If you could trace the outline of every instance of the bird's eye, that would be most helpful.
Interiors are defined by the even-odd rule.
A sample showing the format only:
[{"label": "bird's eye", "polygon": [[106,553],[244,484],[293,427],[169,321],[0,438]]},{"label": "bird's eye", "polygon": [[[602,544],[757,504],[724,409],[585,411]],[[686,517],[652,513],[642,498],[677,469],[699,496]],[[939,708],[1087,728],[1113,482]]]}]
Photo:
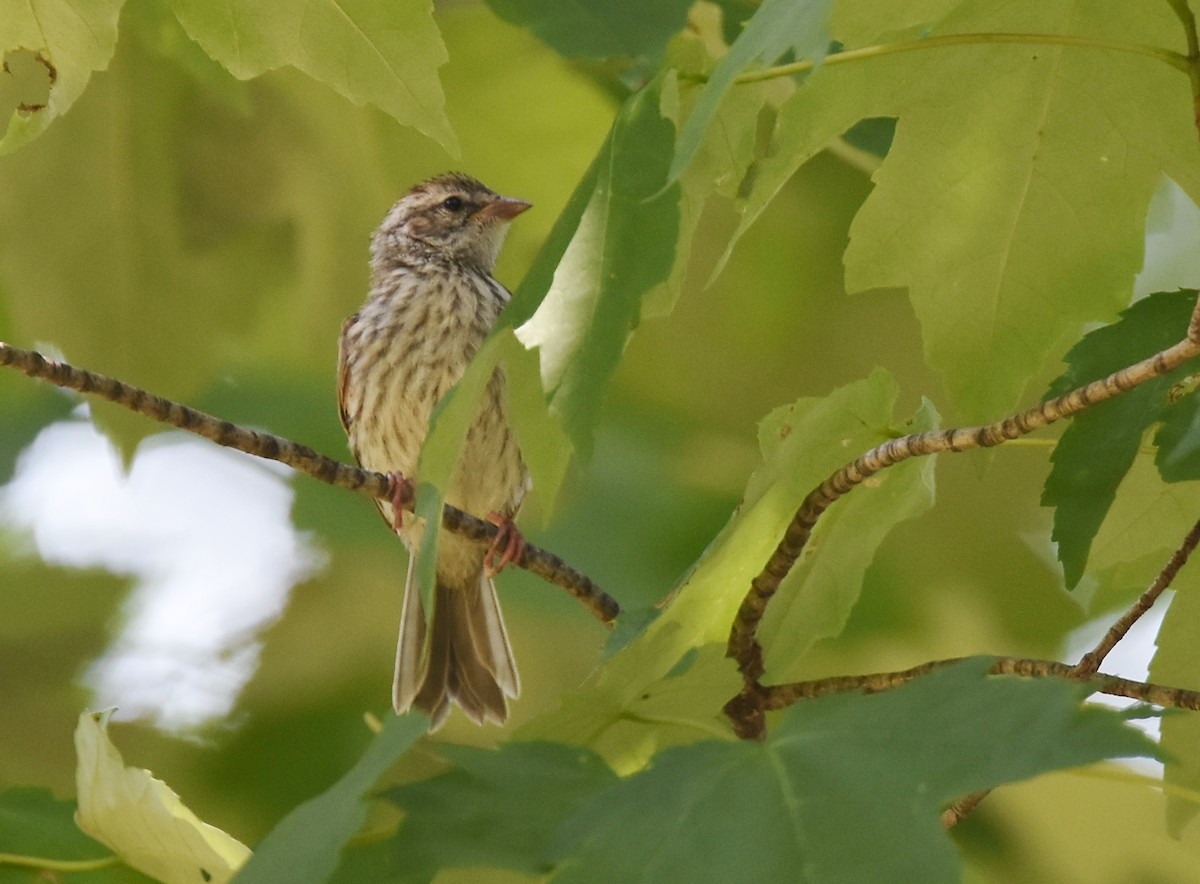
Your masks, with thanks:
[{"label": "bird's eye", "polygon": [[463,202],[461,198],[457,196],[450,196],[443,201],[442,206],[449,211],[453,212],[457,212],[461,210],[463,206]]}]

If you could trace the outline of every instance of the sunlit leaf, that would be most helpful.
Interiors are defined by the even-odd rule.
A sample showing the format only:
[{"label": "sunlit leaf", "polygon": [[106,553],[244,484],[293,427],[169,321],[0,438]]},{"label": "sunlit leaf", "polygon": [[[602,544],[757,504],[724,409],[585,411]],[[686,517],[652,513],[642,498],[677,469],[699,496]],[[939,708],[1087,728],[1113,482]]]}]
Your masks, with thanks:
[{"label": "sunlit leaf", "polygon": [[901,5],[887,0],[854,0],[835,4],[831,18],[831,30],[847,45],[859,45],[908,38],[918,38],[963,4],[963,0],[909,0]]},{"label": "sunlit leaf", "polygon": [[835,696],[798,703],[775,725],[765,743],[706,742],[662,752],[647,770],[620,782],[584,806],[568,823],[562,835],[564,870],[552,879],[561,882],[788,880],[831,882],[958,882],[962,874],[961,861],[938,819],[944,806],[957,797],[1045,772],[1114,757],[1155,755],[1154,745],[1111,710],[1079,707],[1088,690],[1064,681],[986,677],[988,661],[977,658],[884,694]]},{"label": "sunlit leaf", "polygon": [[0,155],[11,152],[39,135],[57,118],[63,115],[83,92],[93,72],[105,69],[112,56],[117,34],[117,19],[125,0],[43,0],[31,3],[18,0],[4,0],[0,5],[0,55],[12,70],[11,75],[0,75],[0,81],[20,77],[13,96],[20,102],[39,102],[47,87],[45,107],[22,109],[0,103],[0,119],[6,131],[0,139]]},{"label": "sunlit leaf", "polygon": [[[1092,542],[1116,496],[1118,487],[1139,451],[1146,430],[1168,413],[1168,393],[1173,385],[1195,367],[1185,364],[1171,373],[1141,385],[1112,400],[1098,404],[1075,417],[1063,433],[1052,456],[1053,467],[1046,481],[1041,503],[1055,508],[1053,533],[1068,588],[1076,585],[1083,574]],[[1153,295],[1125,311],[1118,322],[1089,333],[1064,357],[1069,369],[1049,387],[1047,398],[1056,397],[1173,345],[1184,337],[1197,295],[1195,291]]]},{"label": "sunlit leaf", "polygon": [[436,71],[449,59],[427,0],[405,0],[384,4],[361,0],[322,0],[300,4],[262,0],[239,0],[218,4],[200,0],[171,0],[171,5],[191,37],[239,78],[247,79],[288,64],[325,83],[356,104],[372,103],[406,125],[411,125],[456,154],[459,147],[444,110],[444,98]]},{"label": "sunlit leaf", "polygon": [[515,432],[523,459],[529,468],[544,516],[553,511],[573,449],[560,421],[549,410],[541,384],[539,361],[535,352],[527,349],[512,334],[503,332],[498,335],[499,361],[505,373],[509,421]]},{"label": "sunlit leaf", "polygon": [[227,833],[198,819],[166,784],[152,776],[149,771],[126,766],[107,734],[108,713],[83,713],[76,731],[78,811],[77,820],[82,831],[111,848],[126,864],[168,884],[192,884],[199,880],[224,884],[249,857],[249,850]]},{"label": "sunlit leaf", "polygon": [[[46,55],[26,48],[19,48],[0,53],[0,119],[11,120],[11,125],[18,125],[33,117],[46,118],[53,85],[54,71],[49,65]],[[0,152],[5,149],[5,139],[0,136]]]},{"label": "sunlit leaf", "polygon": [[628,99],[592,168],[576,192],[568,209],[581,212],[571,231],[567,220],[552,234],[553,247],[563,249],[558,258],[548,246],[516,296],[522,300],[545,279],[545,267],[553,265],[553,281],[536,311],[517,331],[521,342],[538,350],[544,384],[577,449],[586,455],[590,448],[591,431],[609,382],[630,335],[640,320],[642,299],[667,279],[673,267],[679,230],[679,186],[666,187],[666,170],[675,129],[659,110],[659,88],[649,87]]},{"label": "sunlit leaf", "polygon": [[[1087,46],[994,44],[986,32],[1044,33],[1173,47],[1180,45],[1180,30],[1167,4],[1095,16],[1066,0],[1033,5],[968,1],[922,35],[929,38],[984,32],[962,45],[924,48],[912,43],[844,63],[830,58],[782,109],[771,156],[758,167],[741,229],[750,223],[800,164],[861,118],[899,117],[895,140],[874,181],[876,187],[853,224],[846,262],[849,290],[906,286],[923,329],[927,360],[939,371],[964,420],[993,420],[1016,402],[1026,383],[1085,321],[1108,318],[1126,302],[1140,264],[1146,207],[1164,171],[1192,195],[1200,193],[1191,102],[1185,76],[1159,59]],[[881,15],[874,35],[858,26],[846,48],[874,40],[896,23]]]},{"label": "sunlit leaf", "polygon": [[[765,651],[765,664],[771,680],[787,679],[804,653],[818,640],[840,634],[861,591],[863,577],[882,541],[896,525],[922,514],[934,504],[934,458],[925,456],[880,472],[835,505],[822,517],[804,554],[785,577],[760,629],[759,640]],[[770,414],[760,427],[760,438],[772,469],[801,469],[803,447],[788,449],[795,416],[788,408]],[[939,415],[927,399],[903,428],[904,433],[936,429]],[[848,437],[841,443],[847,447],[861,443]],[[889,399],[884,407],[890,412],[895,399]],[[860,453],[851,449],[847,460]]]},{"label": "sunlit leaf", "polygon": [[253,855],[237,875],[238,883],[287,881],[291,884],[319,884],[328,880],[336,867],[344,845],[367,821],[368,808],[365,799],[378,780],[428,729],[428,719],[416,713],[403,716],[391,716],[352,769],[325,792],[297,807],[258,845]]},{"label": "sunlit leaf", "polygon": [[[437,404],[418,462],[418,479],[414,515],[426,525],[440,525],[444,502],[465,444],[470,426],[479,413],[485,390],[499,361],[500,339],[498,334],[484,344],[476,354],[469,369],[451,392]],[[416,553],[415,578],[426,611],[433,611],[439,531],[422,531],[419,549]],[[471,513],[481,519],[489,514]]]},{"label": "sunlit leaf", "polygon": [[[763,464],[752,476],[739,512],[712,543],[660,616],[636,639],[616,655],[557,711],[525,727],[524,736],[586,741],[621,771],[635,769],[656,750],[659,737],[643,718],[626,713],[692,649],[726,642],[736,610],[755,575],[761,570],[805,495],[846,462],[891,436],[896,384],[880,369],[867,378],[841,388],[820,399],[804,398],[774,413],[763,423]],[[890,528],[929,505],[932,491],[930,465],[917,460],[891,468],[838,503],[816,529],[809,553],[799,563],[800,593],[784,590],[776,600],[782,619],[796,634],[787,636],[774,621],[765,644],[772,677],[784,673],[817,638],[836,634],[861,587],[862,575],[873,558],[879,540]],[[696,700],[690,717],[697,732],[705,732],[730,694],[734,665],[723,659],[719,667],[707,667],[696,675]],[[923,410],[907,430],[925,428],[932,416]],[[797,623],[809,611],[816,613],[813,623]]]},{"label": "sunlit leaf", "polygon": [[522,440],[522,451],[537,483],[552,500],[555,487],[561,480],[570,448],[564,435],[556,434],[548,418],[544,397],[538,395],[540,389],[532,355],[515,339],[510,328],[502,326],[480,349],[462,380],[439,406],[434,419],[435,441],[424,446],[420,463],[420,477],[444,489],[452,476],[470,425],[476,416],[484,389],[498,366],[504,371],[508,393],[507,408],[512,412],[510,419]]}]

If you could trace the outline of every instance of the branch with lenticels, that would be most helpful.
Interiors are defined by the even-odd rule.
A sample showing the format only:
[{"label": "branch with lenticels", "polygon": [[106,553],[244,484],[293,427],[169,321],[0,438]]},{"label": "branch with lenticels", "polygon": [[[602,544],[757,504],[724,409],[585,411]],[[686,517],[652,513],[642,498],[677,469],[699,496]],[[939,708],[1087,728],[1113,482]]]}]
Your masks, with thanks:
[{"label": "branch with lenticels", "polygon": [[727,656],[737,661],[744,688],[723,707],[739,737],[746,739],[763,739],[769,688],[759,682],[764,673],[763,650],[756,635],[767,606],[804,549],[818,520],[832,505],[877,472],[912,458],[945,452],[958,452],[996,446],[1073,415],[1095,404],[1113,398],[1138,385],[1164,375],[1185,362],[1200,356],[1200,305],[1198,301],[1185,336],[1179,343],[1110,375],[989,425],[930,431],[897,438],[871,449],[833,474],[805,497],[763,570],[753,579],[735,617],[727,645]]},{"label": "branch with lenticels", "polygon": [[[0,342],[0,364],[57,386],[100,397],[159,422],[196,434],[223,446],[279,462],[320,481],[378,499],[393,500],[393,484],[387,475],[344,464],[288,439],[248,429],[153,394],[113,378],[49,359],[34,351],[25,350]],[[565,563],[555,555],[527,543],[523,554],[512,563],[563,589],[576,598],[600,621],[610,626],[620,612],[617,602],[586,576]],[[497,526],[447,504],[443,512],[443,528],[482,546],[489,546],[497,535]]]}]

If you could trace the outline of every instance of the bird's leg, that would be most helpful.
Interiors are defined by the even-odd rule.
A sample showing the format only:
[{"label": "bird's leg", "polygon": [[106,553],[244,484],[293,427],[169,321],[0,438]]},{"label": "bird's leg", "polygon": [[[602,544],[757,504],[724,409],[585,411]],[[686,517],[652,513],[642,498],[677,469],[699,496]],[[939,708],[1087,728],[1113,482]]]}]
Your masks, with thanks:
[{"label": "bird's leg", "polygon": [[399,532],[403,524],[404,513],[411,508],[415,500],[415,488],[412,482],[399,471],[387,473],[391,503],[393,508],[393,526],[395,531]]},{"label": "bird's leg", "polygon": [[[511,563],[521,561],[527,543],[510,516],[491,511],[486,519],[498,527],[497,533],[485,556],[484,567],[488,576],[494,576]],[[495,560],[499,553],[499,562]]]}]

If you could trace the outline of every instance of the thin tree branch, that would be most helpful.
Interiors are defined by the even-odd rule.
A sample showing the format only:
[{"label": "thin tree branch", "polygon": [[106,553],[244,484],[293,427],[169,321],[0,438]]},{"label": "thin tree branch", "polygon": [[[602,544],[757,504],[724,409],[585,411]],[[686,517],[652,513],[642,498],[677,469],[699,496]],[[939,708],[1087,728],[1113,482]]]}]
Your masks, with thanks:
[{"label": "thin tree branch", "polygon": [[1200,520],[1188,532],[1180,547],[1175,551],[1151,584],[1135,602],[1109,630],[1097,645],[1080,659],[1073,668],[1074,673],[1082,678],[1097,672],[1105,657],[1128,632],[1141,616],[1146,613],[1161,594],[1169,587],[1200,541]]},{"label": "thin tree branch", "polygon": [[[1082,681],[1096,692],[1138,700],[1161,707],[1200,711],[1200,692],[1127,679],[1116,676],[1081,671],[1079,664],[1073,666],[1056,661],[1008,657],[997,657],[988,671],[993,675],[1014,675],[1028,677],[1051,677]],[[765,710],[786,708],[799,700],[855,691],[875,693],[893,689],[933,671],[962,661],[967,657],[933,661],[905,670],[854,676],[842,676],[759,688]],[[973,811],[989,795],[990,789],[965,796],[956,801],[943,812],[941,819],[943,827],[951,828]]]},{"label": "thin tree branch", "polygon": [[[1014,675],[1028,677],[1052,677],[1082,681],[1098,693],[1134,699],[1161,707],[1200,711],[1200,692],[1127,679],[1111,675],[1080,671],[1078,664],[1073,666],[1056,661],[1008,657],[997,657],[988,671],[993,675]],[[855,691],[877,693],[892,689],[944,667],[960,662],[967,658],[954,658],[933,661],[905,670],[854,676],[843,676],[758,688],[765,710],[783,709],[799,700]],[[953,827],[975,809],[989,795],[990,789],[962,797],[947,808],[940,817],[944,828]]]},{"label": "thin tree branch", "polygon": [[[1128,679],[1101,673],[1080,676],[1073,666],[1058,661],[1011,657],[995,657],[988,673],[994,675],[1012,675],[1033,678],[1060,678],[1080,681],[1093,688],[1094,692],[1134,699],[1161,707],[1200,711],[1200,692]],[[877,693],[893,689],[941,668],[959,663],[968,658],[961,657],[932,661],[904,670],[853,676],[844,676],[762,687],[767,710],[783,709],[800,700],[856,691]]]},{"label": "thin tree branch", "polygon": [[[0,342],[0,364],[52,384],[103,398],[157,421],[196,434],[223,446],[285,464],[324,483],[354,491],[374,499],[391,500],[391,487],[387,475],[354,467],[323,456],[312,449],[282,437],[250,430],[172,401],[110,377],[44,358],[38,352],[23,350]],[[566,564],[555,554],[527,544],[523,555],[512,563],[563,589],[580,601],[601,622],[611,625],[620,612],[617,602],[585,575]],[[443,528],[485,547],[496,537],[497,526],[446,504],[443,513]]]},{"label": "thin tree branch", "polygon": [[763,653],[756,634],[767,605],[807,544],[817,520],[831,505],[869,477],[890,466],[912,458],[948,451],[958,452],[995,446],[1076,414],[1089,407],[1163,375],[1200,354],[1200,304],[1189,322],[1188,337],[1175,345],[1133,365],[1013,416],[989,425],[918,433],[891,440],[875,447],[841,469],[806,496],[762,572],[755,578],[734,619],[727,647],[727,656],[734,658],[744,679],[743,690],[724,707],[737,735],[745,739],[761,739],[765,733],[764,704],[768,691],[758,683],[763,673]]},{"label": "thin tree branch", "polygon": [[979,806],[986,797],[990,794],[991,790],[985,790],[962,797],[941,813],[940,821],[943,828],[948,829],[952,828]]},{"label": "thin tree branch", "polygon": [[[1180,548],[1176,550],[1150,586],[1121,617],[1110,628],[1098,644],[1067,671],[1067,676],[1078,679],[1086,679],[1095,674],[1107,655],[1149,609],[1165,589],[1169,587],[1200,541],[1200,522],[1197,522],[1186,536]],[[991,790],[984,790],[963,797],[947,808],[942,817],[943,826],[950,829],[972,812],[987,796]]]}]

